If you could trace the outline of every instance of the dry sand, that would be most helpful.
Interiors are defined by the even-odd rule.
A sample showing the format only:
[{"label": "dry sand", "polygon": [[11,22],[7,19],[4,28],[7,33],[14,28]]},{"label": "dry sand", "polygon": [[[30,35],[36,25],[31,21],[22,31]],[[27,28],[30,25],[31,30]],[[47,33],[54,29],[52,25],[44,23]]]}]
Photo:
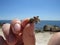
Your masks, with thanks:
[{"label": "dry sand", "polygon": [[52,32],[52,34],[49,32],[45,32],[41,33],[42,32],[36,34],[36,45],[47,45],[49,40],[53,34]]},{"label": "dry sand", "polygon": [[[35,33],[36,39],[36,45],[47,45],[49,40],[53,34],[52,32],[52,34],[49,32],[42,32],[44,33],[41,32],[39,33]],[[0,36],[1,34],[4,38],[4,36],[2,32],[0,28]]]}]

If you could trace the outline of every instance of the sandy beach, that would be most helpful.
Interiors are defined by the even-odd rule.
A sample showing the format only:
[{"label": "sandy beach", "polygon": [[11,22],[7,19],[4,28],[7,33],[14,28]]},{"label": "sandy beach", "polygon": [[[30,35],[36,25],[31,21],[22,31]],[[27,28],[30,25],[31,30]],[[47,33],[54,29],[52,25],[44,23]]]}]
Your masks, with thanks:
[{"label": "sandy beach", "polygon": [[45,32],[41,33],[42,32],[35,34],[36,36],[36,45],[47,45],[49,40],[53,34],[52,34],[49,32]]},{"label": "sandy beach", "polygon": [[[54,33],[51,34],[50,32],[41,32],[39,33],[35,33],[36,41],[36,45],[47,45],[49,40]],[[1,34],[4,38],[4,36],[2,32],[0,28],[0,36]]]}]

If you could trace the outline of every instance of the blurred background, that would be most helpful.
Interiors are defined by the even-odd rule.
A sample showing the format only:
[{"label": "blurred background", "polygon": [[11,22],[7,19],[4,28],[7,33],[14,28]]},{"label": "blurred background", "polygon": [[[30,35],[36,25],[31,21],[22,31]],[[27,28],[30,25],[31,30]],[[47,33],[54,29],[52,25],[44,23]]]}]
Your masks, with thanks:
[{"label": "blurred background", "polygon": [[[43,45],[47,44],[49,39],[54,33],[51,34],[51,32],[59,32],[60,30],[60,0],[0,0],[0,29],[1,30],[2,25],[6,23],[10,23],[11,21],[12,20],[17,18],[21,20],[25,19],[26,18],[32,18],[34,16],[39,16],[40,22],[36,24],[35,25],[36,38],[37,42],[36,44],[39,45]],[[0,31],[0,33],[0,35],[4,35],[1,33],[3,31]],[[39,37],[39,35],[40,35],[40,36]]]}]

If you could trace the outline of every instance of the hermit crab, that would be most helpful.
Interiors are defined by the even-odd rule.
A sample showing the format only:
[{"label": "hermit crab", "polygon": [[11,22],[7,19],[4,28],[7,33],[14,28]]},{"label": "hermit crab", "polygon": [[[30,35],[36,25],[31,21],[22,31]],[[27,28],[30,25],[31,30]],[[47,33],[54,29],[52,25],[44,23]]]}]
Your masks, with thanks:
[{"label": "hermit crab", "polygon": [[[39,16],[35,16],[29,19],[23,20],[21,22],[18,20],[13,20],[11,23],[10,29],[16,34],[17,34],[23,31],[24,27],[28,24],[32,24],[33,23],[38,24],[36,23],[40,22]],[[13,27],[14,27],[14,28],[13,29]]]},{"label": "hermit crab", "polygon": [[39,21],[40,22],[39,16],[35,16],[32,18],[30,18],[29,23],[36,23],[36,25]]}]

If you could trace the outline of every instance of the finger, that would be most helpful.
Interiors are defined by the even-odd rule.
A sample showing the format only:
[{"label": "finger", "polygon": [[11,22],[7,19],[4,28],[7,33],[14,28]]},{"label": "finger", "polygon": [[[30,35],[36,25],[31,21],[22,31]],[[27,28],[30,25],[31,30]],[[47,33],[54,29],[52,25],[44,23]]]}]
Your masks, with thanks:
[{"label": "finger", "polygon": [[11,22],[12,26],[14,26],[14,24],[19,23],[17,24],[21,24],[21,23],[19,19],[13,19]]},{"label": "finger", "polygon": [[21,24],[20,20],[16,19],[15,19],[11,21],[11,27],[14,34],[18,34],[20,32],[21,28]]},{"label": "finger", "polygon": [[35,39],[34,28],[34,24],[27,24],[23,31],[23,39],[24,45],[31,45],[29,44],[34,45],[35,45]]},{"label": "finger", "polygon": [[9,24],[5,24],[2,26],[2,30],[6,39],[7,43],[10,45],[15,45],[17,41],[16,37],[12,32],[10,28],[11,25]]},{"label": "finger", "polygon": [[23,33],[31,35],[34,35],[34,24],[27,24],[23,31]]},{"label": "finger", "polygon": [[10,38],[6,38],[9,36],[10,30],[10,24],[6,23],[7,24],[3,24],[2,29],[4,35],[6,40],[6,41]]},{"label": "finger", "polygon": [[2,29],[3,32],[5,37],[9,35],[10,28],[10,24],[6,23],[7,24],[3,24]]},{"label": "finger", "polygon": [[28,18],[26,19],[24,19],[21,24],[24,28],[25,27],[27,23],[28,23],[30,19]]}]

